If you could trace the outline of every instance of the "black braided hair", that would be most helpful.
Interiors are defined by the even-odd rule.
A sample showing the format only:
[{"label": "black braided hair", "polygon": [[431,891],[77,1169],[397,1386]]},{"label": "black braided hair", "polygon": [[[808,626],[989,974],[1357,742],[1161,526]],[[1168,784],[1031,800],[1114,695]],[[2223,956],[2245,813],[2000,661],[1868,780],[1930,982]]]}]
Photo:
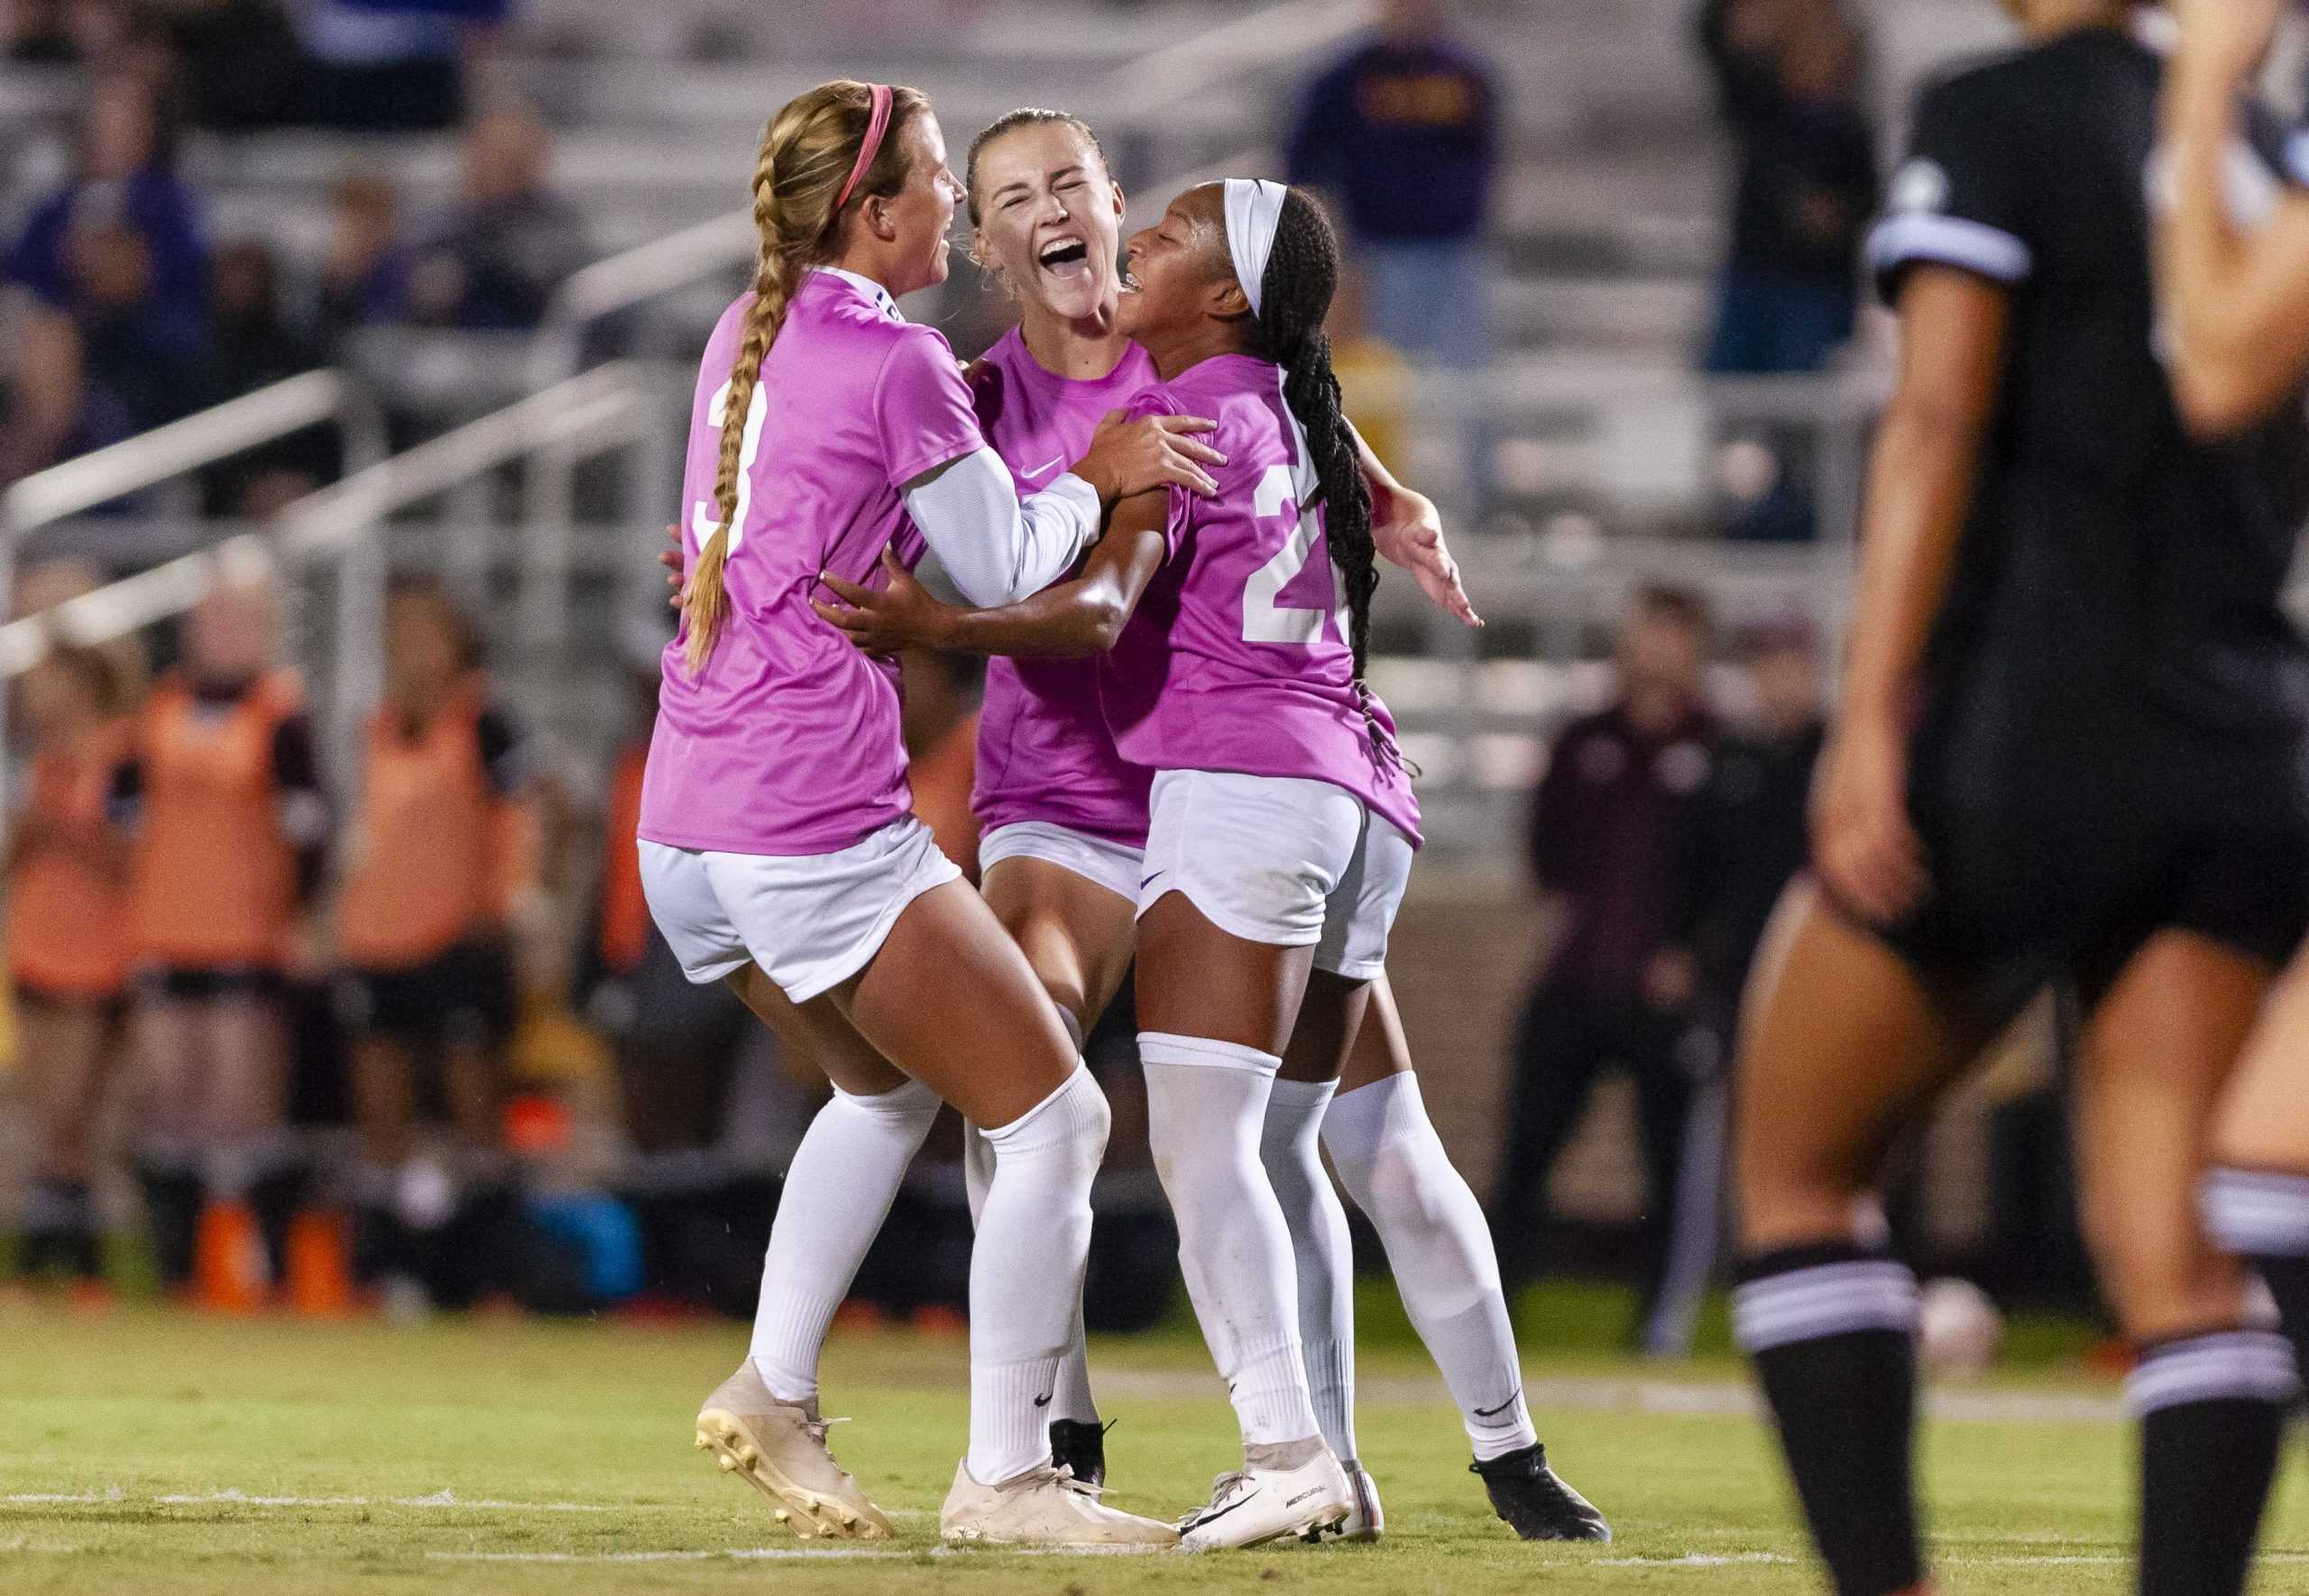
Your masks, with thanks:
[{"label": "black braided hair", "polygon": [[1295,187],[1286,193],[1261,287],[1261,310],[1255,321],[1256,353],[1284,369],[1284,401],[1304,432],[1320,487],[1308,506],[1326,505],[1325,530],[1329,554],[1345,586],[1355,674],[1359,687],[1366,671],[1370,604],[1378,582],[1371,500],[1361,470],[1357,441],[1348,421],[1324,326],[1339,275],[1339,252],[1335,231],[1318,203]]}]

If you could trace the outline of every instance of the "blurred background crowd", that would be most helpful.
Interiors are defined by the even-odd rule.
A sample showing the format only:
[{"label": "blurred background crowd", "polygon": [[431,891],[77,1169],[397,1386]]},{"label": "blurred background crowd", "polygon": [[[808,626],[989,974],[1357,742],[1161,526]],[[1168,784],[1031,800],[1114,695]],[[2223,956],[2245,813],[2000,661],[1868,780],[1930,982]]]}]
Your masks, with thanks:
[{"label": "blurred background crowd", "polygon": [[[0,7],[0,527],[18,621],[0,633],[8,710],[7,1068],[0,1076],[0,1219],[17,1275],[88,1297],[144,1280],[216,1309],[748,1311],[784,1160],[822,1090],[721,992],[687,987],[641,906],[631,830],[666,612],[656,567],[696,348],[750,263],[741,192],[762,119],[793,92],[836,74],[924,86],[955,146],[1011,105],[1048,102],[1090,116],[1141,219],[1186,180],[1262,170],[1323,191],[1353,251],[1333,325],[1351,413],[1398,472],[1440,500],[1487,629],[1460,634],[1396,582],[1383,589],[1376,676],[1420,764],[1433,842],[1399,930],[1398,988],[1440,1125],[1480,1192],[1512,1280],[1603,1276],[1631,1289],[1630,1344],[1669,1354],[1689,1345],[1718,1261],[1729,1028],[1771,901],[1804,857],[1803,806],[1845,608],[1859,471],[1888,358],[1862,256],[1908,94],[1924,72],[2003,35],[1988,0],[803,0],[635,7],[605,0],[6,0]],[[2047,1001],[1973,1093],[1910,1152],[1899,1223],[1928,1268],[1967,1274],[2003,1299],[2089,1306],[2068,1210],[2056,1011]],[[1118,1116],[1091,1277],[1093,1325],[1125,1329],[1169,1312],[1176,1278],[1123,1013],[1090,1044]],[[960,1311],[970,1234],[952,1134],[933,1141],[858,1311],[935,1318]],[[925,657],[906,670],[917,805],[966,867],[976,668]],[[970,356],[1001,331],[1006,308],[956,251],[954,281],[907,306]]]}]

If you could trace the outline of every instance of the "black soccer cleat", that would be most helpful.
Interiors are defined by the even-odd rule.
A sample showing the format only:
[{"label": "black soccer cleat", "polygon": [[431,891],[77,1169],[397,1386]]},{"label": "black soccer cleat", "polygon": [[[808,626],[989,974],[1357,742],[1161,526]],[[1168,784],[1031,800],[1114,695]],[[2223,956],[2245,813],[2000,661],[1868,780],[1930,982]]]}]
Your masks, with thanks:
[{"label": "black soccer cleat", "polygon": [[1058,1419],[1050,1424],[1049,1434],[1053,1466],[1071,1470],[1074,1479],[1093,1486],[1103,1486],[1106,1471],[1103,1445],[1106,1426],[1094,1423]]},{"label": "black soccer cleat", "polygon": [[1548,1466],[1543,1445],[1535,1445],[1487,1461],[1476,1461],[1469,1471],[1483,1479],[1495,1510],[1524,1540],[1611,1542],[1613,1531],[1600,1512]]}]

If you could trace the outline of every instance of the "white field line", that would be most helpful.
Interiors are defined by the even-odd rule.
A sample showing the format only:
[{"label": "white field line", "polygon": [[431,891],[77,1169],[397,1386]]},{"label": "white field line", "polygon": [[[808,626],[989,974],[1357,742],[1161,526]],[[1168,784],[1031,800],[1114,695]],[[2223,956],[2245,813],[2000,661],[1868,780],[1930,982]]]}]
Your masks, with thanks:
[{"label": "white field line", "polygon": [[[1745,1384],[1594,1376],[1545,1376],[1526,1380],[1523,1395],[1533,1410],[1650,1414],[1672,1417],[1757,1418],[1762,1411],[1753,1390]],[[2084,1392],[2042,1392],[1989,1388],[1939,1388],[1927,1390],[1927,1411],[1934,1418],[1948,1422],[2104,1424],[2121,1422],[2126,1417],[2120,1398]],[[1224,1394],[1216,1374],[1107,1369],[1093,1371],[1093,1384],[1100,1394],[1163,1400]],[[1412,1406],[1449,1400],[1440,1378],[1384,1377],[1358,1380],[1356,1399],[1364,1406]]]}]

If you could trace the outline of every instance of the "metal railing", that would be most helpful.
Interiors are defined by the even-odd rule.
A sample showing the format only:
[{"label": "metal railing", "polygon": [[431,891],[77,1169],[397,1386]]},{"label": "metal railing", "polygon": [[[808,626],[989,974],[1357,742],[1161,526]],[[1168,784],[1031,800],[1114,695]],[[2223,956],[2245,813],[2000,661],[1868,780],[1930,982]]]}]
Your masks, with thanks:
[{"label": "metal railing", "polygon": [[[23,477],[0,493],[0,596],[14,595],[19,551],[31,533],[317,426],[333,425],[338,428],[347,471],[367,468],[386,456],[385,429],[382,415],[361,385],[346,372],[325,369],[302,373],[177,421]],[[12,676],[23,668],[29,636],[14,625],[0,628],[0,670]],[[9,694],[0,693],[0,748],[5,745]],[[5,771],[0,771],[0,802],[5,799]],[[164,582],[138,592],[163,591]]]},{"label": "metal railing", "polygon": [[[658,389],[653,372],[633,362],[602,366],[396,455],[379,460],[286,506],[265,533],[244,533],[69,601],[53,609],[0,626],[0,677],[13,677],[38,664],[57,643],[99,644],[186,611],[219,587],[283,568],[295,579],[331,567],[336,582],[326,720],[330,745],[342,756],[352,748],[361,719],[378,694],[382,669],[382,619],[388,566],[384,537],[388,518],[543,451],[575,459],[612,447],[649,444]],[[555,649],[529,656],[530,669],[550,673],[558,663]],[[635,564],[647,567],[646,555],[637,548]]]}]

